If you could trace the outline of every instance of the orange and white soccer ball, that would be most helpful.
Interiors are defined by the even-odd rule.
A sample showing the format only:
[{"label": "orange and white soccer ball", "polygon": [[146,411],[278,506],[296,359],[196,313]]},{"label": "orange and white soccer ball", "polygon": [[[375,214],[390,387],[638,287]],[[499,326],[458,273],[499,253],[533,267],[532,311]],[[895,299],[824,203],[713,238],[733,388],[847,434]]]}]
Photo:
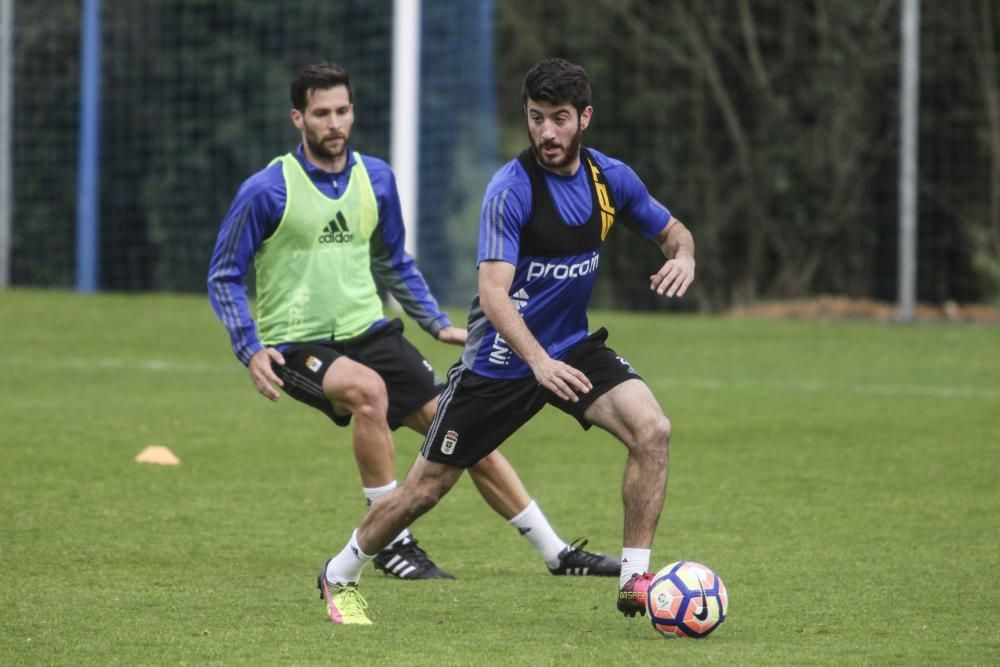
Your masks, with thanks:
[{"label": "orange and white soccer ball", "polygon": [[647,593],[647,610],[654,628],[667,637],[682,637],[705,638],[725,620],[728,606],[728,593],[722,581],[712,569],[699,563],[691,561],[680,561],[667,565],[656,573]]}]

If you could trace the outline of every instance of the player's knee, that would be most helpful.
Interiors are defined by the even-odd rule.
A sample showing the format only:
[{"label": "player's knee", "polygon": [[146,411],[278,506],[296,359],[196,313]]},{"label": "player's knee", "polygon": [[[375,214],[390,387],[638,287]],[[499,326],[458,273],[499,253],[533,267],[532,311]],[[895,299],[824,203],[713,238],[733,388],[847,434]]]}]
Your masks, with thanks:
[{"label": "player's knee", "polygon": [[658,419],[654,420],[652,426],[652,432],[650,437],[657,443],[661,443],[664,448],[668,447],[672,432],[672,427],[670,421],[666,416],[661,414]]},{"label": "player's knee", "polygon": [[361,419],[374,419],[385,420],[387,413],[387,399],[384,393],[380,394],[376,392],[367,392],[357,398],[355,402],[356,407],[352,411],[356,418]]},{"label": "player's knee", "polygon": [[665,460],[668,453],[671,430],[671,425],[669,419],[661,413],[657,417],[641,421],[642,425],[635,431],[635,447],[646,457]]},{"label": "player's knee", "polygon": [[366,371],[357,373],[348,385],[340,387],[328,387],[324,382],[324,390],[331,401],[344,407],[360,419],[373,418],[384,418],[386,414],[388,405],[387,389],[381,377],[373,371],[366,369]]}]

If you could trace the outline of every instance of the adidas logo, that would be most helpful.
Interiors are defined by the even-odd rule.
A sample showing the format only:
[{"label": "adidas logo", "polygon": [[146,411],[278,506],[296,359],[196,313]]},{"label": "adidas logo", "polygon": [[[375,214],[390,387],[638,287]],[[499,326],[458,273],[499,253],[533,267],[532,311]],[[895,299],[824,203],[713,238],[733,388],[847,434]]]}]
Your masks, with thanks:
[{"label": "adidas logo", "polygon": [[524,289],[520,289],[514,294],[510,297],[516,308],[520,311],[527,303],[529,296]]},{"label": "adidas logo", "polygon": [[329,221],[325,226],[319,238],[319,243],[352,243],[354,234],[350,232],[345,218],[342,212],[338,212],[335,218]]}]

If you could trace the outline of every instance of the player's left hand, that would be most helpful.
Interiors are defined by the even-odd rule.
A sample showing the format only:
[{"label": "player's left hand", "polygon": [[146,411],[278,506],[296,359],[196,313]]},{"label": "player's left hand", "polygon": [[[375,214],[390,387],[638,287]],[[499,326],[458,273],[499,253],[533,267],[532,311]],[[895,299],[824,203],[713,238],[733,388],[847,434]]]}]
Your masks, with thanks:
[{"label": "player's left hand", "polygon": [[440,329],[437,336],[439,341],[446,343],[457,345],[465,345],[467,338],[467,329],[451,326]]},{"label": "player's left hand", "polygon": [[682,297],[689,286],[693,282],[695,270],[695,262],[693,258],[687,255],[680,255],[667,261],[656,274],[650,275],[650,288],[658,294],[670,297]]}]

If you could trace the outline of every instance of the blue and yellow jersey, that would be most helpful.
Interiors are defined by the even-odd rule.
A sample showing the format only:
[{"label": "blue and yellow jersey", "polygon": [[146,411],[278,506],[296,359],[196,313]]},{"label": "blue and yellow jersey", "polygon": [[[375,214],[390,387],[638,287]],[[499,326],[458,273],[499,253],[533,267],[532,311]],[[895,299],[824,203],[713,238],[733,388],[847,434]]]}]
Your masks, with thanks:
[{"label": "blue and yellow jersey", "polygon": [[[529,150],[502,167],[491,180],[484,197],[480,224],[477,266],[485,261],[502,261],[516,266],[510,296],[533,335],[552,358],[561,359],[569,349],[588,334],[587,312],[599,265],[601,247],[619,221],[644,238],[653,239],[671,223],[670,211],[650,195],[646,187],[630,167],[595,150],[582,149],[580,169],[568,177],[540,168]],[[482,312],[477,294],[472,303],[468,323],[469,337],[462,359],[464,366],[482,375],[497,378],[517,378],[531,375],[531,369],[517,357]]]}]

